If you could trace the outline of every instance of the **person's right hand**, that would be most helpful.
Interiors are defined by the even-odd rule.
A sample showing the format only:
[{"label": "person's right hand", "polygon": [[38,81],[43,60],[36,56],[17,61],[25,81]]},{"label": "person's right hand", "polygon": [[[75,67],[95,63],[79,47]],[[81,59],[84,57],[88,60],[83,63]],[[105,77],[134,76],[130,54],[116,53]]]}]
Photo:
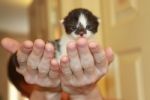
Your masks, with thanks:
[{"label": "person's right hand", "polygon": [[[88,42],[88,40],[84,38],[81,38],[76,41],[78,42],[72,42],[68,43],[67,48],[67,55],[62,57],[60,63],[61,68],[60,68],[62,73],[61,76],[61,84],[63,91],[67,92],[68,93],[73,97],[78,95],[81,96],[89,94],[96,89],[96,83],[107,73],[109,64],[112,62],[113,58],[113,53],[111,49],[112,48],[107,48],[106,51],[99,45],[97,43],[93,42]],[[88,99],[89,100],[98,100],[96,99]],[[88,100],[86,96],[86,99],[84,100]]]},{"label": "person's right hand", "polygon": [[35,84],[42,87],[46,87],[55,89],[56,91],[60,90],[60,86],[59,71],[59,65],[55,59],[53,58],[54,54],[54,49],[53,45],[49,43],[45,43],[43,40],[39,39],[37,39],[33,42],[29,40],[24,41],[23,43],[19,43],[19,42],[14,40],[10,38],[4,38],[1,42],[3,48],[11,53],[13,53],[17,52],[17,58],[19,66],[16,66],[16,68],[17,72],[21,74],[24,78],[27,83],[30,84]]}]

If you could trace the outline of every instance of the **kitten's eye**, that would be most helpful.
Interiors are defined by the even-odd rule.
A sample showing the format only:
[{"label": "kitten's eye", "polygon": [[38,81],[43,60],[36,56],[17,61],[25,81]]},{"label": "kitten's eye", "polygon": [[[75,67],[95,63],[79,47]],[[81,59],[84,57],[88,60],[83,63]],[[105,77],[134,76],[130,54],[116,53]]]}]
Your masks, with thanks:
[{"label": "kitten's eye", "polygon": [[93,29],[93,26],[92,25],[88,25],[87,24],[86,29],[91,30]]},{"label": "kitten's eye", "polygon": [[76,28],[76,26],[71,26],[70,28],[71,30],[75,30]]}]

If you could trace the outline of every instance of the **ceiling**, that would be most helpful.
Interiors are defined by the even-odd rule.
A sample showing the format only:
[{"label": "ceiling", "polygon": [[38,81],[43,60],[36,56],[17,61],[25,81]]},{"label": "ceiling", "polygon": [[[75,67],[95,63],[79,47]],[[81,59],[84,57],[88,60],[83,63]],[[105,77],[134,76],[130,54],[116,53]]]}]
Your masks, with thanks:
[{"label": "ceiling", "polygon": [[0,7],[1,5],[6,6],[11,6],[20,7],[23,8],[21,7],[25,8],[29,6],[33,0],[0,0]]}]

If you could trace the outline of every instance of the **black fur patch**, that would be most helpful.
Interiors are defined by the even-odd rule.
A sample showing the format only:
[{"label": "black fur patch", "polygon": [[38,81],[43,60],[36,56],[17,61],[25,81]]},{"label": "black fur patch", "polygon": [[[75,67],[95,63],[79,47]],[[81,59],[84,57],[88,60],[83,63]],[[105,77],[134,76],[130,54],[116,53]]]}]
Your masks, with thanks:
[{"label": "black fur patch", "polygon": [[60,49],[60,39],[58,39],[53,41],[49,41],[47,42],[52,43],[55,49],[55,55],[54,55],[56,58],[56,50],[57,52],[61,52]]}]

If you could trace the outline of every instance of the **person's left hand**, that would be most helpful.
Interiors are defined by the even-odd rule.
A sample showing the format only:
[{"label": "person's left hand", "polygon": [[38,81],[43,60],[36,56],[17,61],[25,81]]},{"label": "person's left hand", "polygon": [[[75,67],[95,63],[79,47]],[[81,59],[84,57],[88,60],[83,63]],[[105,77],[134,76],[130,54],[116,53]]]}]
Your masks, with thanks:
[{"label": "person's left hand", "polygon": [[88,42],[86,39],[82,38],[78,40],[77,43],[73,42],[69,43],[67,47],[67,52],[68,56],[66,56],[62,57],[61,62],[60,64],[62,73],[61,78],[61,83],[63,91],[64,91],[70,94],[80,94],[84,93],[89,92],[96,87],[96,85],[97,81],[101,79],[107,72],[109,63],[113,60],[113,55],[111,49],[111,48],[106,49],[106,51],[103,50],[98,44],[93,42],[89,43]]},{"label": "person's left hand", "polygon": [[43,88],[44,87],[53,89],[56,93],[57,92],[61,90],[60,86],[59,69],[59,65],[55,58],[54,57],[54,48],[52,44],[50,43],[46,43],[41,39],[37,39],[33,42],[29,40],[25,40],[25,41],[21,43],[11,38],[3,38],[1,42],[3,48],[9,52],[11,53],[15,53],[16,51],[17,61],[18,63],[16,67],[16,71],[23,76],[24,79],[27,84],[29,85],[33,84],[38,86],[39,87]]}]

